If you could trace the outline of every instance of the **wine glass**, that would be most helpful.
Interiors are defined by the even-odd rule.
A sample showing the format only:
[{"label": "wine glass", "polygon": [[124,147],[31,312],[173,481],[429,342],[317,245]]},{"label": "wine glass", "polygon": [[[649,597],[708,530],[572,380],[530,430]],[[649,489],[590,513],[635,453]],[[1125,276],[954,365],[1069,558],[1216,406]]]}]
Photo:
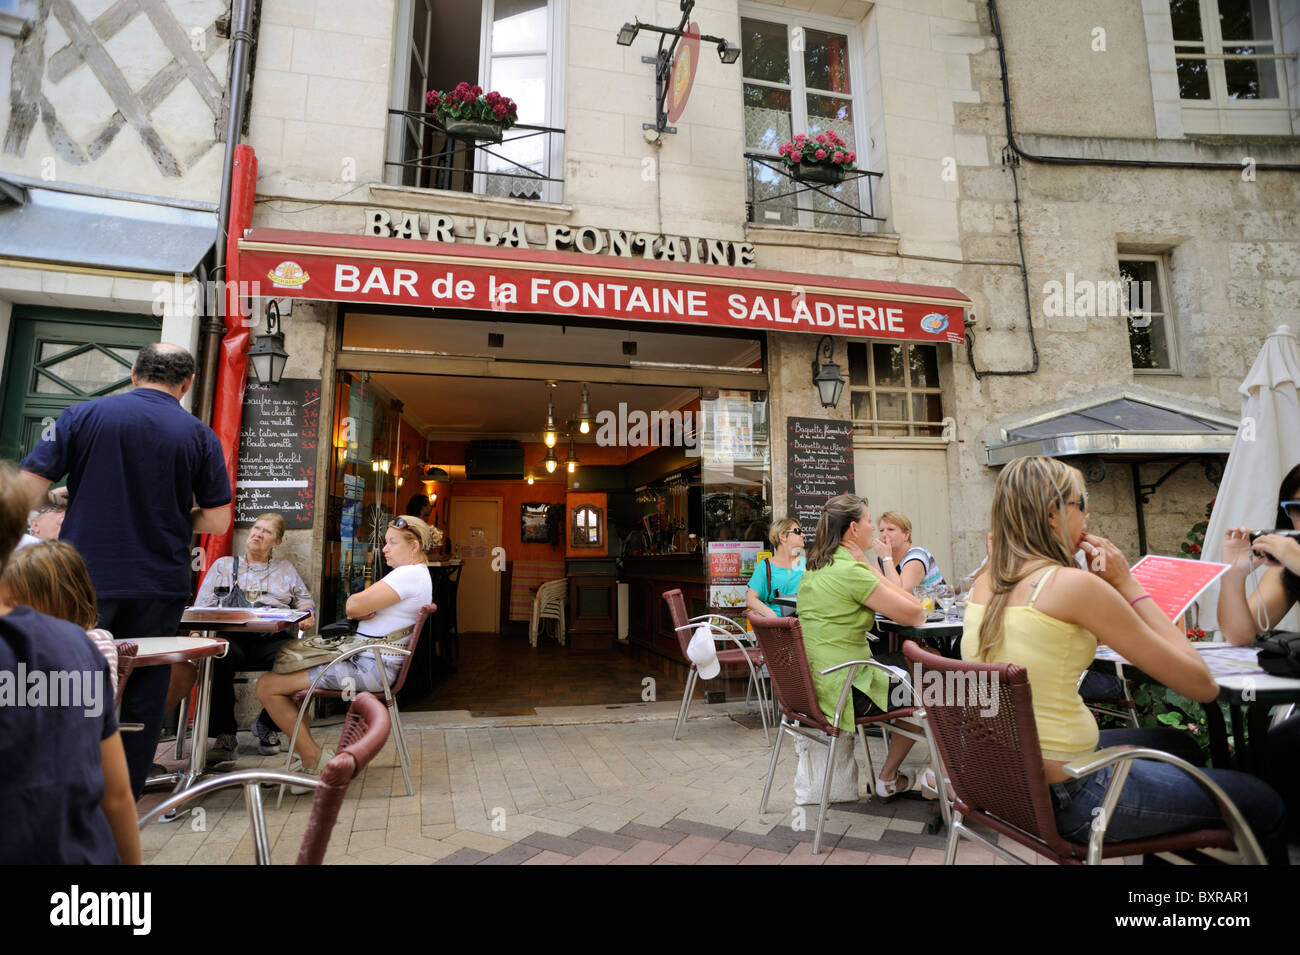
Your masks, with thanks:
[{"label": "wine glass", "polygon": [[213,591],[214,595],[217,599],[217,605],[221,606],[229,595],[231,591],[231,583],[230,578],[225,572],[219,572]]},{"label": "wine glass", "polygon": [[941,610],[943,611],[945,618],[951,618],[953,615],[953,610],[956,599],[956,593],[953,587],[944,582],[936,587],[936,599]]}]

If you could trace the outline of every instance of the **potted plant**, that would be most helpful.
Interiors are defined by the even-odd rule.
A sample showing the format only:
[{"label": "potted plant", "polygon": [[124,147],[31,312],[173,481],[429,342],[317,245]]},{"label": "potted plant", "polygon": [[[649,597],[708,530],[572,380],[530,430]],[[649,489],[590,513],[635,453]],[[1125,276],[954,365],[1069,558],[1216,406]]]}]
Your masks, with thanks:
[{"label": "potted plant", "polygon": [[839,135],[832,130],[825,130],[813,138],[801,133],[779,147],[778,152],[787,165],[789,174],[797,180],[830,184],[838,184],[843,181],[845,171],[855,168],[856,154]]},{"label": "potted plant", "polygon": [[471,140],[484,140],[500,144],[504,131],[518,122],[517,107],[514,101],[496,91],[484,92],[480,86],[461,82],[451,91],[429,90],[426,95],[426,108],[435,112],[436,118],[450,136]]}]

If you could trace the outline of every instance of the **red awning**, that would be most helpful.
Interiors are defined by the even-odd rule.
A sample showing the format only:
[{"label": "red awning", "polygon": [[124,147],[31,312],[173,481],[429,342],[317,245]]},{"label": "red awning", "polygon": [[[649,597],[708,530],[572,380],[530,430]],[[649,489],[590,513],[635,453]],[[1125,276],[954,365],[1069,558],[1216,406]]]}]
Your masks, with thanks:
[{"label": "red awning", "polygon": [[255,228],[239,241],[242,278],[261,283],[261,294],[374,304],[456,308],[606,318],[620,320],[934,342],[964,343],[964,312],[972,303],[953,288],[613,256]]}]

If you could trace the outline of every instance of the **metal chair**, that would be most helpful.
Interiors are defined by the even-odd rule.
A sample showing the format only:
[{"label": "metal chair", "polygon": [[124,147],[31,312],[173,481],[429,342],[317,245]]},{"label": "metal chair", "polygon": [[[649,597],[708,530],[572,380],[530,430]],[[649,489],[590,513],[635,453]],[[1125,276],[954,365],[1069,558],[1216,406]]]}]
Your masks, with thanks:
[{"label": "metal chair", "polygon": [[560,646],[565,646],[565,621],[568,586],[567,577],[544,583],[538,588],[532,606],[529,629],[530,646],[536,646],[542,621],[549,619],[555,622],[556,638]]},{"label": "metal chair", "polygon": [[[759,809],[760,815],[765,813],[784,735],[801,736],[828,748],[817,823],[812,848],[813,854],[819,854],[833,776],[835,746],[841,734],[840,721],[845,708],[850,705],[853,682],[862,666],[874,667],[902,680],[910,695],[911,686],[902,672],[872,660],[850,661],[821,671],[822,676],[848,669],[833,719],[827,719],[818,701],[799,620],[794,617],[771,618],[751,614],[749,618],[768,666],[774,693],[782,714]],[[899,726],[896,721],[913,717],[915,708],[908,706],[872,716],[853,719],[866,758],[870,790],[874,795],[876,776],[865,734],[866,726],[880,726],[887,746],[890,731],[915,740],[925,740],[925,735]]]},{"label": "metal chair", "polygon": [[[1264,864],[1265,857],[1248,825],[1228,796],[1200,769],[1172,755],[1152,749],[1125,746],[1109,747],[1064,768],[1072,778],[1081,778],[1109,766],[1116,766],[1086,845],[1065,840],[1057,829],[1032,706],[1027,671],[1018,665],[954,661],[921,649],[913,640],[904,643],[905,656],[917,676],[924,727],[933,752],[953,793],[953,806],[944,864],[953,864],[961,837],[982,843],[1011,862],[1022,863],[1021,859],[965,824],[971,818],[1060,864],[1097,864],[1107,858],[1201,850],[1232,852],[1248,864]],[[1157,760],[1177,765],[1204,786],[1218,803],[1227,828],[1197,830],[1142,839],[1104,843],[1105,831],[1135,758]],[[987,680],[989,693],[949,692],[946,687],[975,688]],[[931,695],[928,686],[943,687],[946,691]],[[997,697],[988,705],[994,685]]]},{"label": "metal chair", "polygon": [[321,865],[344,798],[350,784],[382,748],[387,740],[391,724],[387,708],[372,694],[362,691],[350,704],[336,754],[323,768],[320,777],[265,770],[245,770],[219,775],[167,799],[139,820],[140,829],[161,815],[170,813],[190,800],[213,791],[237,785],[243,787],[253,840],[255,863],[261,865],[272,864],[259,784],[295,784],[314,788],[311,816],[297,858],[297,865]]},{"label": "metal chair", "polygon": [[736,649],[717,650],[717,660],[723,665],[744,663],[748,666],[751,684],[756,687],[765,740],[770,744],[768,700],[759,671],[764,665],[763,653],[759,648],[746,640],[748,635],[733,619],[717,614],[706,614],[688,619],[683,594],[679,588],[664,592],[663,596],[669,607],[670,615],[683,657],[689,662],[690,668],[672,739],[676,741],[687,717],[699,671],[688,655],[688,646],[695,631],[702,625],[708,627],[716,643],[735,643]]},{"label": "metal chair", "polygon": [[[362,653],[373,653],[377,662],[384,693],[384,702],[390,713],[408,797],[414,793],[410,773],[408,752],[397,705],[396,694],[402,689],[408,674],[412,658],[427,619],[437,610],[437,604],[430,603],[421,607],[406,647],[389,644],[376,644],[354,647],[345,651],[328,663],[306,690],[299,690],[292,698],[301,705],[292,730],[284,771],[288,772],[300,726],[313,697],[328,699],[342,699],[353,691],[317,688],[320,682],[330,670],[345,660]],[[382,657],[386,655],[401,655],[404,659],[396,679],[390,687]],[[277,803],[284,797],[282,785]]]}]

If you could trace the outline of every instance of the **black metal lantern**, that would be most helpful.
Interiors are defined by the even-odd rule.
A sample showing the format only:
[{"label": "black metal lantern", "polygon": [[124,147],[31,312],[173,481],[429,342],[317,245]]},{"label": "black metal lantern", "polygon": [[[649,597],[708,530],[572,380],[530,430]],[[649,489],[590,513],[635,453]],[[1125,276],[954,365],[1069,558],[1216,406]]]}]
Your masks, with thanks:
[{"label": "black metal lantern", "polygon": [[[830,336],[823,336],[819,343],[812,362],[813,382],[818,390],[822,406],[826,408],[832,408],[836,406],[846,383],[840,372],[840,368],[833,360],[833,343]],[[825,361],[819,364],[818,355],[825,355]]]},{"label": "black metal lantern", "polygon": [[280,328],[280,318],[276,301],[272,299],[268,302],[266,310],[266,334],[258,337],[249,350],[249,357],[255,375],[259,383],[274,385],[280,381],[289,356],[284,347],[284,335]]}]

